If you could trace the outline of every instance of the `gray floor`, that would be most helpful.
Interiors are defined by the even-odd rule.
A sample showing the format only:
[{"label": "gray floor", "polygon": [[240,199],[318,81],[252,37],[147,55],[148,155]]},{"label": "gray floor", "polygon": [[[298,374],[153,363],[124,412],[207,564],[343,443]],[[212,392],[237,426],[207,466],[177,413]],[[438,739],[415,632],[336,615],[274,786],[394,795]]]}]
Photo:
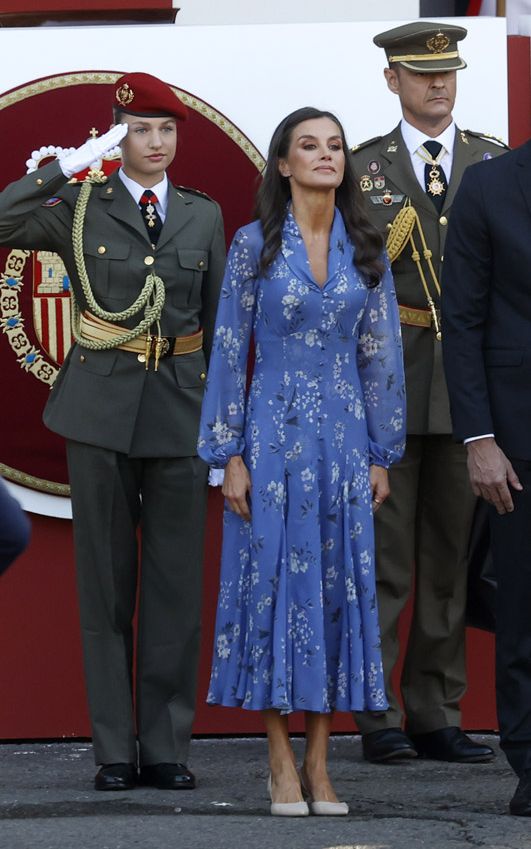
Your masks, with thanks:
[{"label": "gray floor", "polygon": [[[266,745],[263,739],[194,741],[190,765],[199,779],[198,789],[188,792],[169,792],[140,788],[124,793],[97,793],[91,788],[94,769],[90,745],[77,743],[1,745],[0,849],[131,849],[248,849],[468,849],[531,849],[531,819],[509,816],[507,805],[517,783],[501,752],[493,763],[484,765],[452,765],[429,761],[413,761],[400,766],[372,766],[362,761],[360,738],[336,737],[331,750],[331,771],[340,797],[350,803],[351,815],[342,819],[312,817],[294,820],[269,817],[266,795]],[[299,756],[302,751],[302,741],[294,741]],[[495,738],[477,738],[487,740],[498,748]]]}]

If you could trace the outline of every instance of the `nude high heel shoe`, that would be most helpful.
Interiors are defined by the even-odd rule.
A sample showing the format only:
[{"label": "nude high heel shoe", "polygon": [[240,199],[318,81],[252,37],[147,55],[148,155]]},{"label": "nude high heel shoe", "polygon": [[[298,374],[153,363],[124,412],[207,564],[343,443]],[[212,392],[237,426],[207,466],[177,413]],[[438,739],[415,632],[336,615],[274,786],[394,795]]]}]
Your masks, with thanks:
[{"label": "nude high heel shoe", "polygon": [[310,812],[314,815],[321,816],[346,816],[349,812],[349,807],[347,803],[343,802],[335,802],[315,800],[312,796],[306,784],[305,784],[301,770],[299,774],[302,792],[308,802]]},{"label": "nude high heel shoe", "polygon": [[307,803],[303,801],[288,803],[277,803],[272,801],[272,789],[271,774],[269,774],[267,785],[268,794],[271,799],[271,805],[270,812],[272,816],[300,817],[309,815],[309,808]]}]

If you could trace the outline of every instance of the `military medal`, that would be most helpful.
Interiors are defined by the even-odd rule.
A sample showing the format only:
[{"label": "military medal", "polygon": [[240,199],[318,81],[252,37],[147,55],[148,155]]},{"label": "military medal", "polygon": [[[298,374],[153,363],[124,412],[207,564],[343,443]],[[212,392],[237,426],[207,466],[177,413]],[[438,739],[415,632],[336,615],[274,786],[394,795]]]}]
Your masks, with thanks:
[{"label": "military medal", "polygon": [[373,190],[373,181],[369,175],[363,175],[360,180],[360,186],[363,192],[367,192]]},{"label": "military medal", "polygon": [[427,182],[427,191],[434,197],[439,197],[445,194],[446,189],[443,177],[439,168],[441,160],[445,152],[445,148],[442,147],[436,159],[434,159],[424,145],[421,145],[417,151],[421,159],[432,167],[429,173],[429,179]]},{"label": "military medal", "polygon": [[155,208],[151,202],[146,206],[145,217],[148,227],[152,228],[156,225]]}]

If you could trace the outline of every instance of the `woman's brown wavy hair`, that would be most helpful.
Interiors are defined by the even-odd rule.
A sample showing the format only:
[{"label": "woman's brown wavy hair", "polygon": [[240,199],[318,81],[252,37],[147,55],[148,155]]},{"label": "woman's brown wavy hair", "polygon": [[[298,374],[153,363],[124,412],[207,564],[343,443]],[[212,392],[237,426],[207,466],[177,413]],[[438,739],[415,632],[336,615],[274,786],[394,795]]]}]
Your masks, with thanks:
[{"label": "woman's brown wavy hair", "polygon": [[363,198],[352,165],[343,127],[334,114],[311,107],[303,107],[289,114],[277,127],[272,136],[262,182],[257,193],[254,216],[261,221],[264,242],[260,259],[260,272],[265,273],[279,252],[282,240],[282,229],[291,195],[289,179],[281,176],[278,167],[279,160],[287,157],[294,129],[303,121],[322,118],[328,118],[336,124],[339,130],[345,154],[345,170],[342,182],[336,190],[335,203],[342,215],[347,232],[355,248],[354,264],[364,277],[368,288],[377,285],[381,278],[384,270],[381,254],[383,249],[383,237],[369,221],[364,208]]}]

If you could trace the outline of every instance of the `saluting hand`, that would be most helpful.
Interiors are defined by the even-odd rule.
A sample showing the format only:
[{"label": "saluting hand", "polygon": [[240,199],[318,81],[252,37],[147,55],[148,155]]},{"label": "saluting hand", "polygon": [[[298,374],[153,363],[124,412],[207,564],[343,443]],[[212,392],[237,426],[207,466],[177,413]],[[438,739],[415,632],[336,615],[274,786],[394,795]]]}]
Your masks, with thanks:
[{"label": "saluting hand", "polygon": [[120,123],[114,125],[109,131],[99,137],[89,139],[77,149],[66,151],[59,158],[59,162],[64,175],[69,178],[78,172],[86,169],[119,144],[128,132],[129,126],[127,123]]},{"label": "saluting hand", "polygon": [[226,466],[222,491],[228,503],[230,509],[246,521],[250,521],[250,509],[248,499],[248,495],[251,491],[251,482],[248,469],[239,455],[231,458]]}]

